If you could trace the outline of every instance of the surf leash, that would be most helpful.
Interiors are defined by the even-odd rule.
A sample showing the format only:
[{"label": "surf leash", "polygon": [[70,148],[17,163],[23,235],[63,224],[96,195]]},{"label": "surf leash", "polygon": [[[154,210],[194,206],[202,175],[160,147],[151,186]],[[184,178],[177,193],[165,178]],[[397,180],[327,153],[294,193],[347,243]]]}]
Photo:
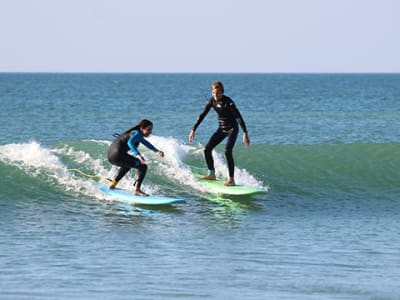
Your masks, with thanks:
[{"label": "surf leash", "polygon": [[112,179],[108,178],[105,177],[100,175],[90,174],[84,172],[79,169],[75,168],[71,168],[67,169],[67,171],[72,172],[76,172],[80,174],[89,178],[93,178],[104,179],[112,182]]}]

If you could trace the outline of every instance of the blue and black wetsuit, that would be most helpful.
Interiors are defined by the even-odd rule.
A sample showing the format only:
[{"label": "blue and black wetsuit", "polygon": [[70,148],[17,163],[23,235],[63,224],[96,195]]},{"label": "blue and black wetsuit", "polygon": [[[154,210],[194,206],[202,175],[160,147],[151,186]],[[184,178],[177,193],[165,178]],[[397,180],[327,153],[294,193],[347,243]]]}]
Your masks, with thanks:
[{"label": "blue and black wetsuit", "polygon": [[139,188],[146,174],[147,169],[147,165],[140,162],[140,160],[128,154],[129,150],[136,156],[140,154],[137,148],[139,145],[141,143],[154,152],[158,152],[158,149],[156,148],[149,142],[144,138],[140,130],[134,130],[131,132],[122,134],[116,138],[116,139],[110,146],[108,150],[107,157],[110,163],[114,165],[119,166],[120,168],[116,177],[115,180],[117,182],[132,168],[138,169],[137,183]]},{"label": "blue and black wetsuit", "polygon": [[212,150],[227,137],[228,137],[225,153],[227,160],[229,173],[229,177],[234,177],[234,163],[232,151],[236,141],[238,133],[238,122],[244,133],[247,133],[247,129],[244,121],[239,111],[231,98],[224,95],[221,99],[216,101],[213,97],[208,100],[204,109],[197,120],[192,129],[195,131],[211,109],[213,107],[218,116],[219,127],[211,137],[204,150],[207,166],[210,172],[215,172],[214,163],[212,156]]}]

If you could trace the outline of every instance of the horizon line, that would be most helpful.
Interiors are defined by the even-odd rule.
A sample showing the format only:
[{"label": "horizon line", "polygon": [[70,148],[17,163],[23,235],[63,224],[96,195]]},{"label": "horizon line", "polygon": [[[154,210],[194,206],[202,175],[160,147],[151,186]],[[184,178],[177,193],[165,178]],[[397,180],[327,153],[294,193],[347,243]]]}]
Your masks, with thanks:
[{"label": "horizon line", "polygon": [[246,72],[241,72],[237,71],[231,72],[211,72],[195,71],[191,72],[187,71],[183,72],[159,71],[0,71],[0,74],[178,74],[176,75],[183,74],[239,74],[254,74],[267,75],[269,74],[274,75],[295,74],[314,75],[333,74],[384,74],[400,74],[400,71],[391,72],[365,71],[367,72],[355,71],[346,71],[324,72],[305,71],[299,72]]}]

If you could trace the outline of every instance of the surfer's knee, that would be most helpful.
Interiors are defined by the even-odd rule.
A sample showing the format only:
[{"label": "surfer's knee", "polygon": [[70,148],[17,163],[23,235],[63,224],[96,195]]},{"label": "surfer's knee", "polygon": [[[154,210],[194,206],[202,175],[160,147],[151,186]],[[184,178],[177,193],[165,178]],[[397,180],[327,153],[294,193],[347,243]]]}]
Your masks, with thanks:
[{"label": "surfer's knee", "polygon": [[226,156],[232,156],[232,152],[234,152],[232,150],[234,149],[230,148],[226,148],[224,153],[225,153]]},{"label": "surfer's knee", "polygon": [[147,164],[139,164],[138,169],[142,171],[147,171],[148,167]]},{"label": "surfer's knee", "polygon": [[211,153],[213,148],[207,145],[204,149],[204,154],[210,154]]},{"label": "surfer's knee", "polygon": [[148,168],[147,164],[140,164],[137,169],[138,169],[140,175],[141,174],[143,177],[146,173]]}]

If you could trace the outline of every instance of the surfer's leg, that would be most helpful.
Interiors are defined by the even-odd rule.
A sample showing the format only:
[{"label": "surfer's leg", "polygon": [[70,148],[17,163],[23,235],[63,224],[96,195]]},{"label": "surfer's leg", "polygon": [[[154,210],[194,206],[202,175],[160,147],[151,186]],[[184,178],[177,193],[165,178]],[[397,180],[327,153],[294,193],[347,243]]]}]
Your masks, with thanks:
[{"label": "surfer's leg", "polygon": [[135,167],[138,171],[137,172],[137,179],[136,179],[134,184],[135,194],[143,196],[147,196],[149,194],[147,194],[142,191],[141,190],[141,185],[144,179],[148,168],[146,164],[143,164],[139,163],[139,165]]},{"label": "surfer's leg", "polygon": [[126,175],[126,173],[132,168],[124,167],[120,167],[120,168],[118,172],[116,178],[115,176],[115,181],[118,183],[122,177]]},{"label": "surfer's leg", "polygon": [[238,128],[236,127],[229,132],[228,139],[225,149],[225,153],[227,161],[228,167],[229,177],[226,183],[224,184],[229,185],[235,185],[234,180],[234,170],[235,166],[233,156],[233,148],[237,139],[238,133]]},{"label": "surfer's leg", "polygon": [[[206,161],[208,170],[210,175],[215,173],[214,162],[212,155],[212,151],[218,144],[222,142],[222,140],[227,136],[222,132],[223,131],[219,128],[211,137],[204,150],[205,159]],[[204,178],[207,179],[209,178]]]},{"label": "surfer's leg", "polygon": [[111,180],[112,182],[110,186],[110,189],[114,189],[117,184],[126,174],[131,168],[135,167],[139,163],[140,165],[140,161],[134,157],[130,155],[126,154],[120,154],[120,153],[112,157],[112,160],[109,161],[113,164],[120,167],[117,174],[115,178]]}]

